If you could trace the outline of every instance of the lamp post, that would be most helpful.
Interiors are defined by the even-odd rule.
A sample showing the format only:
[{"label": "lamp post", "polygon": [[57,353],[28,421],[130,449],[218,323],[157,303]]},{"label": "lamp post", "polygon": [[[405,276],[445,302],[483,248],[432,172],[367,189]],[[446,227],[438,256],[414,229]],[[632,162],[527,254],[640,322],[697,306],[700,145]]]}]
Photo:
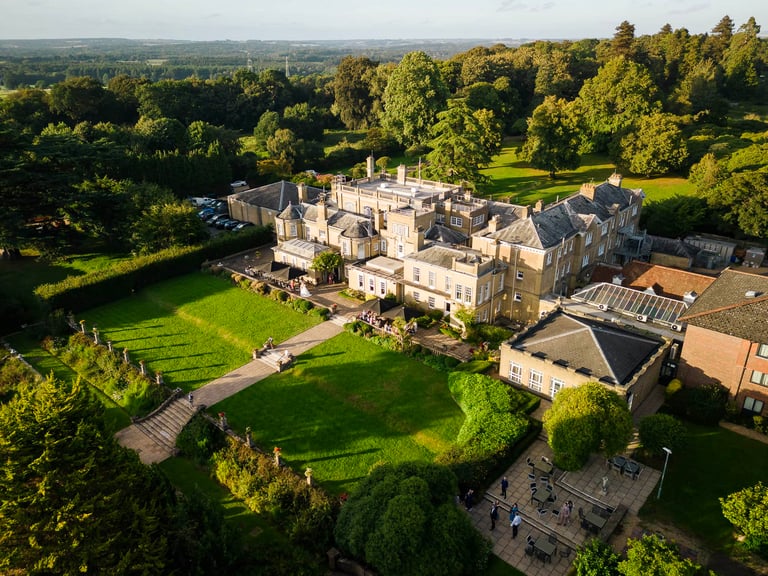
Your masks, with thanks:
[{"label": "lamp post", "polygon": [[657,500],[660,499],[664,480],[665,474],[667,467],[669,457],[672,452],[669,448],[663,447],[664,452],[666,453],[664,467],[663,466],[662,476],[660,481],[659,488],[657,496]]}]

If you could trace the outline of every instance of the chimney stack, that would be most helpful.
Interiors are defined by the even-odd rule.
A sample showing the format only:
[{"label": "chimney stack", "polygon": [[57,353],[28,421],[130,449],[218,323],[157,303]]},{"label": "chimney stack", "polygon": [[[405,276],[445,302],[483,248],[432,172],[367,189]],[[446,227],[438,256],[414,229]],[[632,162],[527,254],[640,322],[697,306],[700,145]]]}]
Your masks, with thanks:
[{"label": "chimney stack", "polygon": [[501,219],[499,215],[495,215],[489,220],[488,224],[488,228],[490,233],[494,233],[497,232],[501,223]]},{"label": "chimney stack", "polygon": [[615,172],[609,177],[608,182],[612,185],[617,187],[621,187],[622,179],[622,175],[616,172]]},{"label": "chimney stack", "polygon": [[536,203],[534,208],[534,212],[539,213],[543,211],[543,202],[540,198]]},{"label": "chimney stack", "polygon": [[302,182],[297,185],[298,193],[298,202],[299,204],[308,202],[308,188],[306,184]]},{"label": "chimney stack", "polygon": [[595,191],[595,187],[594,183],[583,183],[580,189],[580,194],[584,196],[590,200],[594,200]]},{"label": "chimney stack", "polygon": [[401,185],[405,185],[407,176],[407,168],[405,164],[399,164],[397,171],[397,183]]}]

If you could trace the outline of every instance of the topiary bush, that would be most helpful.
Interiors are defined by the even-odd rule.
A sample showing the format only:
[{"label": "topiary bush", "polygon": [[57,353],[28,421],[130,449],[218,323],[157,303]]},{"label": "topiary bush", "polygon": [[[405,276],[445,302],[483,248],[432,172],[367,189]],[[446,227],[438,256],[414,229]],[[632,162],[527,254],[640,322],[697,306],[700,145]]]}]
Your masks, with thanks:
[{"label": "topiary bush", "polygon": [[639,427],[639,434],[641,443],[648,452],[659,455],[663,453],[663,448],[666,447],[674,451],[678,450],[684,446],[686,442],[686,429],[682,422],[673,416],[668,414],[658,413],[646,417],[641,420]]},{"label": "topiary bush", "polygon": [[665,396],[668,400],[683,388],[683,382],[679,379],[675,378],[670,381],[667,385],[665,389]]}]

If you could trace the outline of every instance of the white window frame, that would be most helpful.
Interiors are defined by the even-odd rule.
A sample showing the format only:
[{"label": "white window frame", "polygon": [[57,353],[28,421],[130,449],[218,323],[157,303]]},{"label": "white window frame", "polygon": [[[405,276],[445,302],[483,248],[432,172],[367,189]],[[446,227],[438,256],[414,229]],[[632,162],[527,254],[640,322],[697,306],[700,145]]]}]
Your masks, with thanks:
[{"label": "white window frame", "polygon": [[475,226],[481,225],[483,224],[485,220],[485,216],[483,213],[472,218],[472,224]]},{"label": "white window frame", "polygon": [[509,375],[509,380],[514,383],[518,384],[522,384],[523,376],[523,366],[520,364],[510,360]]},{"label": "white window frame", "polygon": [[768,374],[758,370],[753,370],[750,377],[750,382],[762,386],[768,386]]},{"label": "white window frame", "polygon": [[416,291],[413,292],[413,297],[416,302],[420,302],[421,301],[421,297],[420,292]]},{"label": "white window frame", "polygon": [[524,278],[524,272],[520,270],[517,270],[516,275],[516,279],[519,280],[523,280]]},{"label": "white window frame", "polygon": [[383,296],[387,295],[386,294],[386,283],[385,281],[381,281],[379,282],[380,294]]},{"label": "white window frame", "polygon": [[430,270],[428,272],[428,286],[431,288],[435,288],[436,274],[434,271]]},{"label": "white window frame", "polygon": [[361,291],[362,289],[363,291],[365,284],[364,280],[364,276],[362,273],[358,273],[358,285]]},{"label": "white window frame", "polygon": [[436,305],[436,300],[434,296],[429,296],[428,299],[428,305],[430,309],[434,309]]},{"label": "white window frame", "polygon": [[551,265],[553,257],[552,252],[548,252],[546,255],[546,265]]},{"label": "white window frame", "polygon": [[593,235],[591,231],[589,232],[587,232],[585,239],[585,246],[589,246],[592,243]]},{"label": "white window frame", "polygon": [[538,392],[542,392],[543,378],[543,373],[539,371],[533,369],[529,369],[529,373],[528,386],[531,390]]},{"label": "white window frame", "polygon": [[583,268],[589,265],[589,263],[590,259],[589,254],[585,254],[582,260],[582,268]]},{"label": "white window frame", "polygon": [[461,217],[455,216],[451,216],[450,219],[450,224],[453,226],[462,227],[463,225],[463,218]]},{"label": "white window frame", "polygon": [[455,300],[459,301],[459,303],[462,299],[463,295],[463,286],[460,284],[456,284],[455,287]]},{"label": "white window frame", "polygon": [[413,270],[413,281],[416,283],[420,283],[420,280],[421,272],[419,267],[414,267]]},{"label": "white window frame", "polygon": [[550,397],[554,399],[555,395],[561,390],[565,387],[565,382],[557,378],[551,377],[550,382]]},{"label": "white window frame", "polygon": [[515,302],[521,302],[522,300],[522,294],[519,292],[515,292],[513,298]]},{"label": "white window frame", "polygon": [[464,288],[464,301],[467,303],[473,303],[472,299],[473,295],[472,287],[468,286]]},{"label": "white window frame", "polygon": [[601,227],[601,236],[605,236],[608,232],[609,226],[607,222],[605,223],[603,223]]},{"label": "white window frame", "polygon": [[764,358],[768,358],[768,344],[758,344],[758,346],[756,354],[758,357]]},{"label": "white window frame", "polygon": [[445,291],[450,294],[452,286],[452,281],[450,276],[445,276]]},{"label": "white window frame", "polygon": [[440,224],[444,224],[445,220],[445,215],[440,213],[436,213],[435,215],[435,219],[436,223]]},{"label": "white window frame", "polygon": [[743,403],[743,410],[750,412],[754,414],[761,414],[764,408],[764,402],[749,396],[746,396]]},{"label": "white window frame", "polygon": [[600,256],[604,255],[605,251],[605,245],[604,243],[600,243],[598,247],[598,256]]}]

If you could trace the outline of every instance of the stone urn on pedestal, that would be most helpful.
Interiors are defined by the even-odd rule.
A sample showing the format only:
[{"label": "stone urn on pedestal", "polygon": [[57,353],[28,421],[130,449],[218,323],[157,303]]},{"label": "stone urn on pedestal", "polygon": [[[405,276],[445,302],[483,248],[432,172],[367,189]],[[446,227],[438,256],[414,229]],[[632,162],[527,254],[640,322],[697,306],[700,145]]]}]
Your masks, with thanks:
[{"label": "stone urn on pedestal", "polygon": [[280,466],[281,464],[281,448],[276,446],[275,448],[274,446],[273,452],[276,466]]},{"label": "stone urn on pedestal", "polygon": [[312,480],[313,472],[312,468],[308,467],[305,471],[304,474],[308,485],[312,487]]}]

